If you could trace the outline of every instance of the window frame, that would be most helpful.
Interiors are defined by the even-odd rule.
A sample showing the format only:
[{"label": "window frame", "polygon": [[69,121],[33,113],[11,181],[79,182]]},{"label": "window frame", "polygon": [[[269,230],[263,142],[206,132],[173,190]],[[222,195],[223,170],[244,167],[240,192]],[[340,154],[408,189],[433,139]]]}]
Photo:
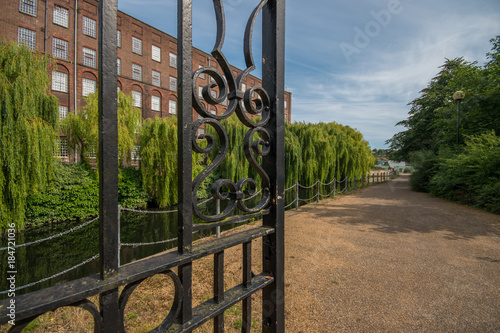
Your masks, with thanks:
[{"label": "window frame", "polygon": [[82,49],[82,64],[93,68],[97,68],[97,54],[96,50],[83,46]]},{"label": "window frame", "polygon": [[177,54],[170,52],[169,53],[169,66],[173,68],[177,68]]},{"label": "window frame", "polygon": [[[63,59],[67,60],[69,55],[69,42],[63,39],[57,38],[58,37],[53,37],[52,50],[52,56]],[[62,46],[62,48],[58,48],[58,46]]]},{"label": "window frame", "polygon": [[138,64],[134,63],[132,63],[131,70],[131,78],[137,81],[141,81],[142,82],[143,73],[142,70],[142,66]]},{"label": "window frame", "polygon": [[[32,16],[37,17],[37,0],[24,0],[20,0],[19,5],[19,12]],[[30,10],[26,8],[31,7],[31,10]],[[29,4],[30,1],[34,4]]]},{"label": "window frame", "polygon": [[152,60],[161,63],[161,48],[155,45],[152,45]]},{"label": "window frame", "polygon": [[[85,97],[86,97],[92,93],[95,93],[97,88],[97,84],[96,80],[91,79],[87,78],[82,78],[82,96]],[[89,89],[89,84],[91,84],[93,89]]]},{"label": "window frame", "polygon": [[132,36],[132,53],[134,53],[142,56],[142,40],[139,38]]},{"label": "window frame", "polygon": [[62,6],[55,4],[54,3],[53,16],[53,24],[54,24],[67,28],[69,27],[69,10],[66,8]]},{"label": "window frame", "polygon": [[169,102],[169,114],[174,115],[178,114],[177,113],[177,101],[175,100],[170,99]]},{"label": "window frame", "polygon": [[[36,32],[37,31],[22,27],[18,27],[18,45],[26,45],[30,50],[35,51],[36,49]],[[21,39],[21,37],[28,37],[31,39],[23,38]]]},{"label": "window frame", "polygon": [[[68,73],[61,72],[59,71],[54,70],[52,71],[51,84],[51,90],[66,93],[68,93]],[[64,79],[64,81],[61,80]]]},{"label": "window frame", "polygon": [[169,89],[173,91],[177,91],[177,77],[174,76],[170,76],[169,79]]},{"label": "window frame", "polygon": [[133,101],[132,106],[137,108],[142,109],[142,92],[136,90],[132,90],[131,93],[131,94]]},{"label": "window frame", "polygon": [[96,20],[84,15],[82,18],[82,32],[84,35],[96,38],[97,24]]},{"label": "window frame", "polygon": [[[161,112],[161,97],[159,96],[151,95],[151,110],[157,112]],[[158,106],[157,109],[156,109],[152,106],[156,105]],[[156,102],[153,102],[154,101]]]},{"label": "window frame", "polygon": [[[161,72],[154,70],[152,70],[152,85],[159,87],[161,87]],[[157,80],[155,80],[155,77],[157,77]]]}]

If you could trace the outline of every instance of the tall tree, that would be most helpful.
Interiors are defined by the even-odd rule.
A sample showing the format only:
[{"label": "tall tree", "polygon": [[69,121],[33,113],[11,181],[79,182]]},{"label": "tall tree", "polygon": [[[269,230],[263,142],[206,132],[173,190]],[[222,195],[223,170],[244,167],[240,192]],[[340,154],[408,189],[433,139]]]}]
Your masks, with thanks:
[{"label": "tall tree", "polygon": [[53,156],[56,137],[55,127],[58,115],[58,101],[55,96],[47,95],[50,85],[50,81],[47,71],[49,60],[44,56],[32,52],[25,47],[12,43],[6,44],[1,42],[0,47],[0,229],[5,229],[9,223],[14,222],[18,228],[23,228],[24,224],[25,204],[28,193],[42,190],[50,177],[54,160]]},{"label": "tall tree", "polygon": [[[97,94],[91,94],[85,98],[86,104],[82,109],[74,113],[70,113],[61,123],[61,131],[67,135],[68,139],[68,149],[72,152],[79,151],[80,161],[88,163],[90,154],[93,153],[98,157],[98,103]],[[139,109],[132,106],[132,97],[125,95],[121,90],[118,94],[118,145],[119,159],[120,163],[124,161],[130,161],[131,156],[130,152],[137,143],[137,137],[141,123],[141,113]]]}]

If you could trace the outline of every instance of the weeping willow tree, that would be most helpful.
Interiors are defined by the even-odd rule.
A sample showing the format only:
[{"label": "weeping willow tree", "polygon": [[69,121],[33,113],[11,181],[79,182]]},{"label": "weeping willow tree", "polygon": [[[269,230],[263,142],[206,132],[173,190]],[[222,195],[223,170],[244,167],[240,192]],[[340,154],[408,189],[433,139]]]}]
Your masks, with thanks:
[{"label": "weeping willow tree", "polygon": [[58,102],[57,97],[46,95],[51,83],[47,71],[49,63],[48,59],[14,43],[0,43],[0,229],[4,231],[8,224],[15,223],[18,229],[24,228],[25,201],[28,194],[43,190],[51,176],[54,159],[53,155],[57,136],[55,130],[58,114]]},{"label": "weeping willow tree", "polygon": [[[62,120],[60,126],[61,130],[68,138],[68,148],[71,153],[78,152],[82,162],[89,163],[89,156],[98,156],[98,101],[97,94],[93,93],[84,98],[86,102],[84,107],[76,112],[68,114],[66,118]],[[141,125],[141,113],[140,109],[133,107],[133,101],[131,96],[128,96],[119,90],[118,95],[118,151],[120,164],[124,161],[130,162],[131,156],[131,152],[137,141],[136,137]]]},{"label": "weeping willow tree", "polygon": [[287,124],[285,134],[285,168],[286,172],[285,179],[285,185],[287,189],[298,182],[303,169],[302,150],[300,144],[299,138],[294,132],[290,130],[291,125]]},{"label": "weeping willow tree", "polygon": [[[314,184],[318,179],[323,182],[330,182],[334,177],[340,180],[346,177],[359,177],[366,174],[370,170],[374,164],[374,159],[368,144],[359,132],[349,127],[335,123],[321,123],[317,124],[299,123],[295,123],[287,127],[287,131],[291,132],[299,139],[293,144],[297,145],[297,141],[300,146],[302,158],[302,172],[299,173],[298,180],[300,183],[306,186]],[[287,186],[293,185],[292,181],[288,179],[289,169],[294,165],[287,160]]]}]

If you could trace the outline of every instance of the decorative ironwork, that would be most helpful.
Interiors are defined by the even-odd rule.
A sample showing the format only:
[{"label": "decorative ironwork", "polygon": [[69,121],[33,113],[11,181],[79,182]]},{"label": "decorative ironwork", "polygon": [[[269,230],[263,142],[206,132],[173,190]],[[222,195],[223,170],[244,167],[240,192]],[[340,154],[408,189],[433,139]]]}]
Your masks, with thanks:
[{"label": "decorative ironwork", "polygon": [[[264,127],[270,119],[270,99],[265,89],[256,85],[243,91],[243,82],[248,74],[256,68],[252,53],[252,33],[256,18],[268,1],[262,0],[254,10],[249,19],[246,28],[244,42],[244,55],[247,68],[236,77],[222,51],[225,35],[225,15],[222,0],[213,0],[217,25],[217,37],[212,54],[222,69],[223,75],[216,68],[208,66],[202,67],[194,71],[192,77],[192,93],[193,107],[202,118],[192,124],[193,141],[193,150],[198,153],[209,154],[215,149],[215,141],[219,143],[218,151],[211,164],[196,177],[193,183],[193,204],[194,214],[203,220],[211,222],[219,221],[226,218],[233,213],[236,207],[247,213],[255,213],[266,208],[270,200],[270,178],[263,168],[259,165],[255,156],[264,156],[268,154],[270,149],[269,141],[270,137],[269,133]],[[245,136],[243,149],[251,167],[258,173],[262,180],[262,197],[259,203],[253,208],[248,208],[242,200],[255,194],[257,186],[256,180],[249,178],[240,179],[236,183],[228,179],[219,179],[213,183],[211,191],[214,198],[229,201],[224,211],[216,215],[209,216],[202,213],[198,207],[196,193],[203,182],[223,161],[228,151],[229,142],[225,129],[219,121],[230,117],[235,112],[245,126],[250,128]],[[197,88],[197,80],[201,75],[210,77],[209,84],[203,86],[201,95],[207,104],[213,106],[221,104],[228,99],[229,104],[222,115],[213,114],[202,103]],[[209,124],[215,131],[218,141],[210,133],[198,135],[198,129]],[[200,139],[206,141],[206,147],[202,148],[199,143]],[[212,92],[214,88],[218,88],[218,95],[213,97]],[[247,113],[253,116],[261,116],[260,120],[249,117]],[[259,134],[261,139],[253,140],[255,134]],[[223,193],[223,188],[229,190]]]},{"label": "decorative ironwork", "polygon": [[[214,331],[222,332],[224,328],[224,311],[242,301],[242,332],[250,332],[252,295],[262,289],[262,332],[284,332],[284,79],[284,18],[285,0],[262,0],[250,15],[244,35],[244,55],[247,68],[235,77],[222,51],[225,33],[223,0],[213,0],[217,25],[217,37],[212,53],[223,72],[209,66],[192,71],[192,0],[178,0],[178,58],[179,130],[178,166],[179,170],[178,251],[163,253],[121,266],[119,262],[119,210],[117,198],[118,171],[117,166],[117,143],[116,66],[116,42],[117,0],[99,0],[99,61],[100,203],[100,225],[99,254],[101,270],[99,274],[59,284],[15,298],[15,324],[9,332],[19,332],[39,315],[66,306],[75,306],[87,310],[94,318],[94,332],[124,332],[123,313],[129,298],[137,286],[147,278],[156,274],[165,274],[171,278],[175,288],[173,305],[163,322],[151,332],[189,332],[209,320],[214,319]],[[251,167],[259,175],[262,194],[259,203],[251,207],[244,200],[257,194],[258,182],[250,177],[237,180],[220,179],[213,182],[211,190],[213,198],[228,201],[224,211],[215,215],[205,215],[198,207],[196,193],[201,184],[223,162],[228,150],[228,137],[220,121],[229,118],[234,112],[247,129],[242,148]],[[214,255],[214,298],[192,308],[192,261]],[[193,225],[193,215],[207,221],[210,227],[262,216],[262,225],[227,236],[193,245],[193,231],[204,229],[203,225]],[[251,51],[253,26],[262,12],[263,40],[263,86],[242,90],[244,79],[255,67]],[[241,284],[224,291],[224,250],[243,245],[243,275]],[[198,96],[195,84],[201,73],[213,78],[202,88],[202,96],[205,102],[213,106],[228,101],[227,110],[221,115],[213,115],[203,104]],[[192,181],[192,150],[199,154],[215,153],[215,159]],[[251,256],[251,243],[256,238],[262,238],[263,271],[256,275],[252,273]],[[9,319],[11,299],[0,300],[0,324],[8,323]],[[210,126],[214,133],[196,134],[201,126]],[[99,308],[87,299],[94,295],[99,295]],[[204,119],[192,121],[192,108]],[[237,207],[245,214],[230,217]],[[204,148],[199,143],[199,139],[207,142]],[[215,88],[219,91],[214,97],[211,92]],[[177,267],[177,275],[170,270]],[[125,286],[120,294],[119,286]]]}]

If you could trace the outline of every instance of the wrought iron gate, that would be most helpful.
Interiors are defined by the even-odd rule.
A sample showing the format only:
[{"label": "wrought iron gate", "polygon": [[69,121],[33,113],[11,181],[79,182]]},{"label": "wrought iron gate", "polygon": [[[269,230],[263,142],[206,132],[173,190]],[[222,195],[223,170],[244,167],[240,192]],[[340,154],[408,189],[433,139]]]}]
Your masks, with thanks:
[{"label": "wrought iron gate", "polygon": [[[178,185],[179,189],[178,250],[120,266],[119,261],[119,221],[117,191],[117,149],[116,34],[117,0],[100,0],[99,5],[99,60],[100,202],[100,274],[68,282],[15,298],[15,324],[10,332],[19,332],[39,315],[66,306],[80,307],[88,311],[94,318],[95,332],[124,332],[124,310],[130,295],[145,278],[158,274],[165,274],[171,278],[175,286],[175,298],[170,312],[154,332],[188,332],[209,320],[214,319],[214,331],[222,332],[224,328],[224,311],[238,302],[242,302],[242,331],[249,332],[251,321],[251,295],[262,289],[262,332],[284,332],[284,47],[284,26],[285,0],[262,0],[254,10],[248,21],[244,38],[244,52],[247,68],[236,77],[221,50],[225,34],[225,16],[222,0],[213,0],[217,24],[217,33],[213,55],[222,71],[210,66],[192,71],[191,0],[178,0],[178,74],[179,112]],[[200,185],[222,162],[228,150],[228,137],[220,120],[230,117],[234,113],[248,129],[242,148],[251,166],[260,177],[261,182],[248,178],[236,180],[220,179],[212,183],[212,197],[228,202],[224,211],[215,215],[207,215],[197,207],[197,190]],[[192,307],[192,262],[208,255],[214,255],[214,297],[199,306]],[[223,225],[254,217],[263,217],[262,224],[255,228],[211,241],[193,245],[192,236],[194,231]],[[262,75],[263,87],[252,87],[243,92],[241,83],[255,67],[251,49],[253,27],[258,14],[262,12]],[[224,292],[224,250],[235,246],[243,246],[243,275],[241,284]],[[196,80],[202,73],[212,77],[211,83],[203,88],[202,98],[210,105],[220,104],[227,99],[228,105],[223,115],[214,115],[201,103],[197,91]],[[192,150],[201,154],[213,152],[217,157],[192,181]],[[251,241],[262,236],[263,271],[255,276],[252,272],[251,261]],[[262,191],[261,201],[254,207],[248,207],[242,199],[256,192],[259,187]],[[0,301],[0,323],[7,323],[11,299]],[[196,134],[200,127],[212,127],[214,134]],[[86,298],[99,294],[99,308]],[[193,107],[201,117],[193,123],[192,114]],[[208,223],[193,224],[193,215]],[[211,93],[213,87],[220,91],[215,97]],[[198,145],[200,140],[207,142],[205,147]],[[244,214],[234,215],[236,208]],[[170,269],[178,267],[177,275]],[[124,285],[124,289],[120,294],[118,287]],[[257,163],[261,155],[263,164]]]}]

